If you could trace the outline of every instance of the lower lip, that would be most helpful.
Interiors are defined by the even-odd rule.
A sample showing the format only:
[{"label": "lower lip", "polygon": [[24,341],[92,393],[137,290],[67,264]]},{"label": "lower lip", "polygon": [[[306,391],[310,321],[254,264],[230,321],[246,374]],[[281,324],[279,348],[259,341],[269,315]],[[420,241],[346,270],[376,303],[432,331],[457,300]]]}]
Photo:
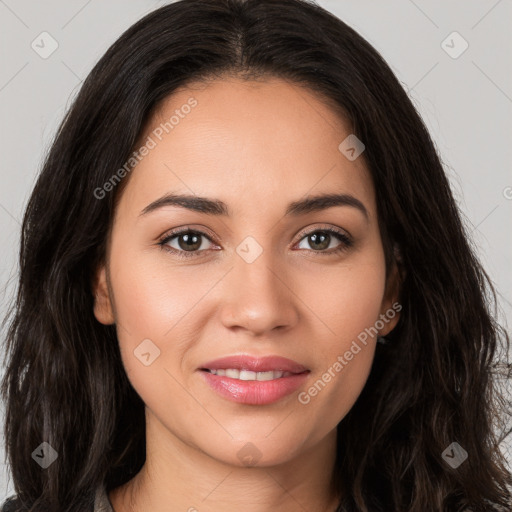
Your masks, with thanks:
[{"label": "lower lip", "polygon": [[275,402],[296,391],[304,382],[310,372],[305,372],[267,381],[245,381],[231,378],[224,376],[219,376],[206,371],[201,371],[208,385],[221,396],[234,402],[252,405],[263,405]]}]

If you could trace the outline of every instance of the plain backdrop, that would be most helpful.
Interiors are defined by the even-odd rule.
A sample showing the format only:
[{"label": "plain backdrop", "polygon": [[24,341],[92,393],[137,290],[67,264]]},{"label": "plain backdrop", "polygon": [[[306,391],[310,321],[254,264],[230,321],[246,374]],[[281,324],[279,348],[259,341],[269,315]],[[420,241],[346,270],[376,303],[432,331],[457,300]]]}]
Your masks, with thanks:
[{"label": "plain backdrop", "polygon": [[[511,224],[512,202],[511,143],[512,139],[512,38],[511,34],[512,4],[509,0],[454,0],[450,2],[414,0],[318,0],[318,4],[328,9],[356,30],[376,48],[389,64],[424,119],[436,144],[473,241],[486,268],[500,293],[501,319],[511,325],[512,311],[512,249]],[[0,317],[4,315],[16,283],[20,222],[43,157],[67,108],[94,64],[123,31],[148,12],[167,3],[148,0],[45,0],[0,0],[0,111],[1,115],[0,214]],[[2,446],[0,450],[0,499],[14,493]],[[2,348],[6,333],[2,330],[0,342]],[[43,54],[57,47],[49,57]]]}]

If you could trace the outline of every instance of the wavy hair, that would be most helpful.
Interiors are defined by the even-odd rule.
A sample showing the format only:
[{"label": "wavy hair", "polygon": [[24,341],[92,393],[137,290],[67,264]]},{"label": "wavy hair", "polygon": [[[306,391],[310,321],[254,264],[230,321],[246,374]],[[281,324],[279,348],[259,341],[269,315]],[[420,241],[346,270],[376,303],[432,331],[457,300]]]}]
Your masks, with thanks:
[{"label": "wavy hair", "polygon": [[[17,510],[64,512],[92,509],[94,492],[101,484],[110,490],[132,479],[145,463],[145,427],[144,404],[129,382],[121,360],[115,326],[104,326],[94,319],[92,284],[95,269],[106,257],[105,250],[117,201],[129,177],[101,200],[95,194],[129,158],[147,121],[165,98],[186,84],[232,76],[248,79],[283,78],[320,94],[346,121],[366,147],[363,158],[375,184],[379,224],[388,268],[395,261],[401,270],[401,318],[385,344],[378,344],[370,376],[356,403],[339,425],[336,464],[331,481],[343,495],[340,512],[394,512],[487,511],[509,506],[511,477],[499,447],[507,403],[497,372],[498,357],[507,357],[510,340],[505,328],[498,323],[496,291],[476,255],[433,142],[412,101],[380,54],[350,26],[309,0],[180,0],[151,12],[127,30],[108,50],[89,74],[61,124],[38,177],[23,217],[17,293],[7,314],[6,367],[1,390],[6,406],[5,445],[17,497]],[[58,453],[57,459],[43,471],[31,455],[42,442],[48,442]],[[454,470],[441,455],[455,441],[468,452],[468,460]]]}]

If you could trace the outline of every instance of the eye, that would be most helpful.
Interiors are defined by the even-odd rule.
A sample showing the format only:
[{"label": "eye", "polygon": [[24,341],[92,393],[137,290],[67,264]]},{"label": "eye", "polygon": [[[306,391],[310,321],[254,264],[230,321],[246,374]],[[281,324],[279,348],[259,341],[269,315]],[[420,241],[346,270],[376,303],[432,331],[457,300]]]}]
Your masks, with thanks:
[{"label": "eye", "polygon": [[[178,229],[166,234],[164,238],[157,243],[164,249],[185,258],[196,256],[198,251],[208,250],[204,246],[202,238],[205,238],[211,242],[209,236],[202,232],[188,228],[183,229]],[[171,242],[177,244],[177,247],[171,245]]]},{"label": "eye", "polygon": [[[203,238],[212,243],[211,238],[204,232],[187,228],[182,228],[174,230],[167,234],[158,243],[163,249],[175,254],[179,257],[186,258],[198,256],[200,252],[210,249],[204,246]],[[324,255],[330,255],[341,252],[350,248],[353,244],[352,239],[342,231],[328,226],[327,228],[317,229],[307,232],[302,232],[300,243],[304,240],[313,248],[308,250]],[[332,248],[333,237],[340,242],[338,246]],[[333,249],[328,251],[324,249]],[[306,247],[298,247],[303,249]]]},{"label": "eye", "polygon": [[[312,247],[311,251],[317,252],[323,255],[331,255],[349,249],[353,244],[352,239],[342,231],[331,227],[318,229],[304,233],[301,233],[302,238],[301,243],[303,240]],[[340,243],[333,250],[327,251],[325,249],[332,249],[331,242],[334,242],[333,238],[337,239]]]}]

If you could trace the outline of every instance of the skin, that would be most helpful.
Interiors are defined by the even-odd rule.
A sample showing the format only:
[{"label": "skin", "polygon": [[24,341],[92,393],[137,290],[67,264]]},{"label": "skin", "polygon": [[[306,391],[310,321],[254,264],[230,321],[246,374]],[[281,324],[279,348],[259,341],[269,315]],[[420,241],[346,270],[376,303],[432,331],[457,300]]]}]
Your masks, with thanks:
[{"label": "skin", "polygon": [[[337,147],[351,132],[340,117],[316,93],[278,78],[247,82],[233,77],[181,89],[165,100],[149,123],[141,141],[193,96],[199,104],[132,170],[116,211],[104,266],[99,267],[94,284],[96,320],[104,324],[116,323],[123,364],[131,383],[146,404],[146,464],[133,480],[108,494],[116,512],[163,511],[216,512],[243,510],[250,512],[334,511],[340,497],[329,486],[336,450],[336,426],[350,410],[366,383],[374,356],[376,337],[370,337],[366,346],[307,404],[299,403],[297,394],[310,388],[351,345],[365,328],[371,327],[398,299],[398,280],[396,268],[386,277],[383,247],[378,227],[374,186],[362,157],[350,162]],[[205,361],[240,353],[261,356],[271,354],[289,357],[311,370],[303,387],[272,405],[240,405],[222,397],[206,385],[198,369]],[[232,217],[220,217],[168,205],[142,216],[140,211],[169,191],[219,199],[228,205]],[[338,206],[297,216],[285,216],[286,205],[310,195],[335,192],[350,194],[364,203],[369,218],[352,206]],[[187,227],[207,233],[191,258],[183,259],[157,245],[160,238],[176,227]],[[338,254],[331,252],[343,243],[333,235],[323,248],[300,232],[317,233],[328,226],[349,233],[355,244]],[[133,352],[144,339],[149,339],[160,349],[160,356],[145,367]],[[250,264],[235,251],[247,236],[253,236],[264,252]],[[236,453],[249,441],[259,449],[257,465],[248,468]],[[183,237],[176,237],[166,245],[185,253]],[[399,313],[378,332],[383,337],[395,327]]]}]

